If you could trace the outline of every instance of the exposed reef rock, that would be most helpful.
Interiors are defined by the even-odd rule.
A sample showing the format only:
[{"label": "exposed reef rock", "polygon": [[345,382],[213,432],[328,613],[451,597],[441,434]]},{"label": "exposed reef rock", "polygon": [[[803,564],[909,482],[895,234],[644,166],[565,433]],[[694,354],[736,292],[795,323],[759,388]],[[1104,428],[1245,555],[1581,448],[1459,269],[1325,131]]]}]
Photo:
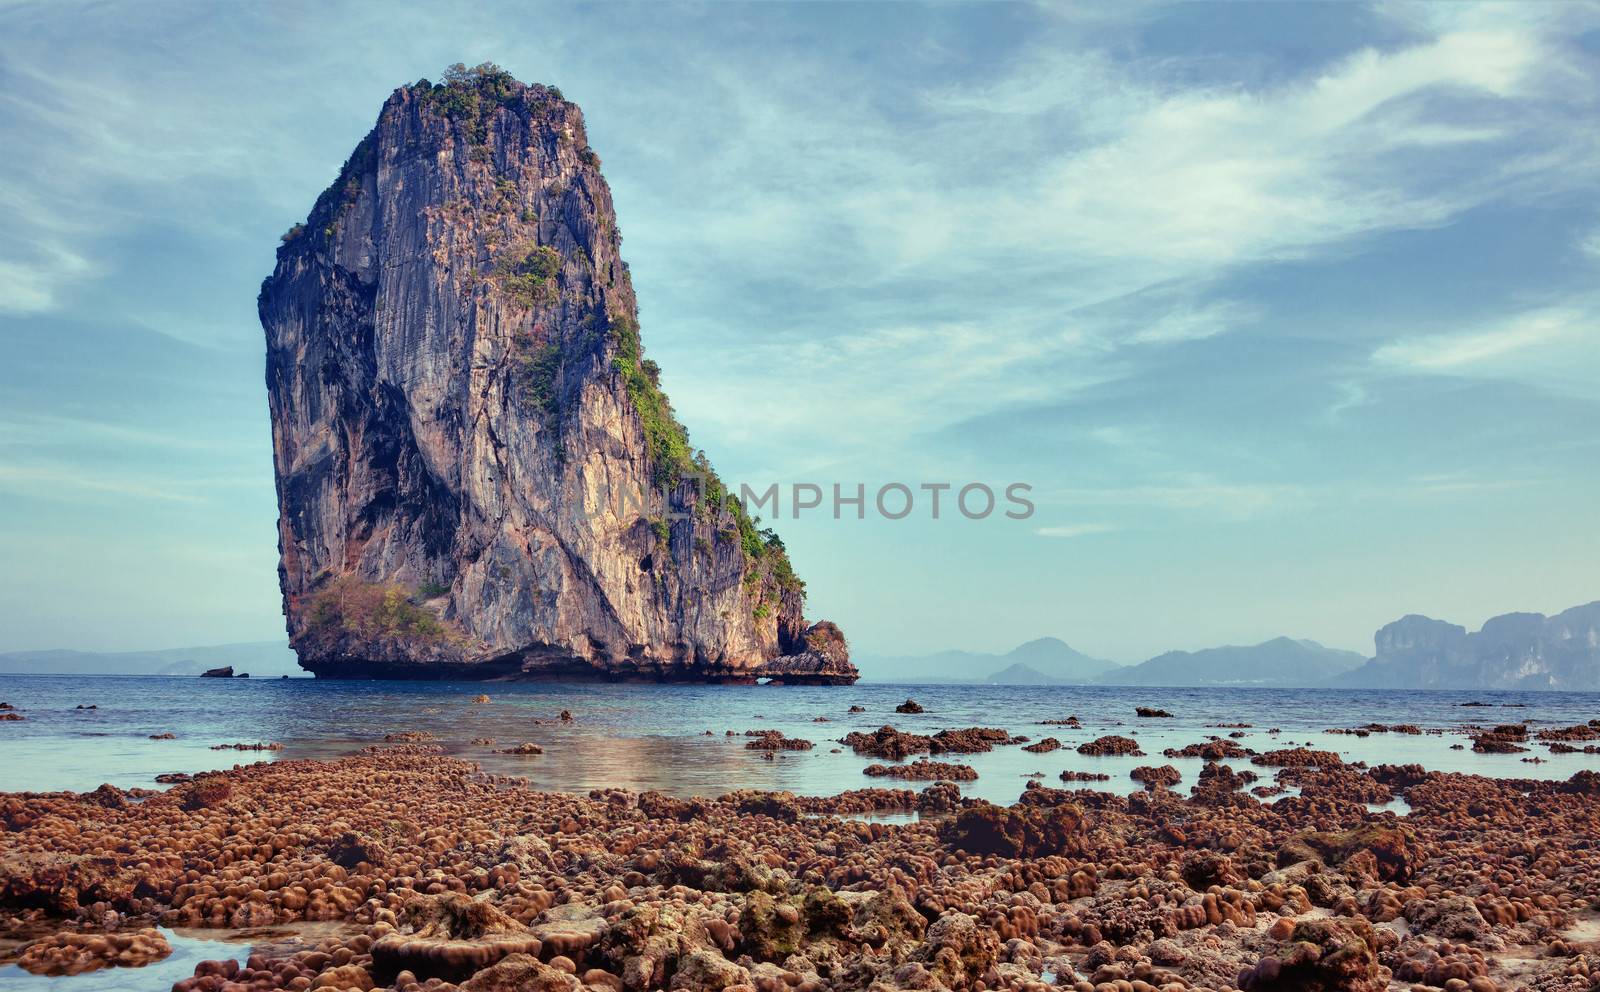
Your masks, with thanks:
[{"label": "exposed reef rock", "polygon": [[455,67],[440,85],[425,81],[397,90],[305,222],[288,231],[260,296],[280,512],[280,575],[289,634],[302,666],[320,676],[431,678],[551,677],[846,684],[858,676],[838,627],[803,620],[804,590],[776,533],[759,528],[690,443],[659,386],[660,369],[643,355],[635,300],[609,193],[579,110],[552,87],[522,84],[494,66]]}]

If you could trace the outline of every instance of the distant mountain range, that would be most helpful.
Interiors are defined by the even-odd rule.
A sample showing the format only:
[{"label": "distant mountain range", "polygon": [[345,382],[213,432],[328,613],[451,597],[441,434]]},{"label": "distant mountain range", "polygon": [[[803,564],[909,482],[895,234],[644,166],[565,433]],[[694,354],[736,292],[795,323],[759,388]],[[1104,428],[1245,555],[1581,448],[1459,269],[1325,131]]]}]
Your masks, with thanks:
[{"label": "distant mountain range", "polygon": [[1367,659],[1358,653],[1327,648],[1315,642],[1281,637],[1255,646],[1227,646],[1195,652],[1171,651],[1130,667],[1083,654],[1055,637],[1048,637],[1028,642],[1002,655],[951,650],[921,657],[858,659],[864,682],[964,682],[1018,685],[1100,684],[1154,686],[1305,686],[1363,665]]},{"label": "distant mountain range", "polygon": [[195,676],[208,669],[231,666],[236,673],[248,673],[255,678],[305,675],[288,643],[268,641],[132,652],[90,652],[71,650],[20,651],[0,653],[0,674]]},{"label": "distant mountain range", "polygon": [[1010,684],[1085,683],[1119,667],[1116,663],[1083,654],[1056,637],[1044,637],[1023,644],[1004,654],[948,650],[925,656],[889,657],[858,661],[863,681],[911,683],[966,682],[994,681],[994,677],[1004,671]]},{"label": "distant mountain range", "polygon": [[1358,652],[1328,648],[1314,641],[1279,637],[1259,644],[1248,646],[1225,646],[1195,651],[1170,651],[1136,665],[1117,670],[1100,680],[1104,683],[1149,686],[1259,686],[1264,687],[1313,686],[1342,673],[1362,666],[1368,660]]},{"label": "distant mountain range", "polygon": [[1376,657],[1369,659],[1357,652],[1330,648],[1310,640],[1279,637],[1256,645],[1167,652],[1135,665],[1123,666],[1082,654],[1053,636],[1032,641],[1002,655],[951,650],[921,657],[857,658],[864,682],[958,682],[1021,685],[1092,684],[1146,686],[1192,686],[1578,690],[1600,690],[1600,601],[1549,617],[1536,613],[1512,613],[1490,619],[1479,632],[1469,634],[1462,626],[1411,614],[1380,629],[1375,636]]}]

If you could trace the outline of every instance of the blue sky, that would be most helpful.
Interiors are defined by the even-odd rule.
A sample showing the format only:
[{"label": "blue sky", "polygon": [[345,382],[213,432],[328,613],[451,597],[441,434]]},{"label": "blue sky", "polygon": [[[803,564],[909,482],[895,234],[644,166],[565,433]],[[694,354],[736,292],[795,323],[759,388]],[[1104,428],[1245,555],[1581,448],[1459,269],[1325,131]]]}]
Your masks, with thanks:
[{"label": "blue sky", "polygon": [[1039,510],[1029,521],[784,519],[780,524],[818,615],[837,619],[861,654],[1004,648],[1047,633],[1114,660],[1286,634],[1369,651],[1374,628],[1409,611],[1471,624],[1515,608],[1551,612],[1600,597],[1600,116],[1600,10],[1588,4],[1268,5],[652,5],[0,3],[0,559],[0,648],[141,648],[280,637],[274,497],[256,294],[281,232],[303,217],[395,87],[459,62],[496,61],[524,80],[554,83],[582,107],[614,191],[648,348],[684,421],[727,478],[746,482],[1029,482]]}]

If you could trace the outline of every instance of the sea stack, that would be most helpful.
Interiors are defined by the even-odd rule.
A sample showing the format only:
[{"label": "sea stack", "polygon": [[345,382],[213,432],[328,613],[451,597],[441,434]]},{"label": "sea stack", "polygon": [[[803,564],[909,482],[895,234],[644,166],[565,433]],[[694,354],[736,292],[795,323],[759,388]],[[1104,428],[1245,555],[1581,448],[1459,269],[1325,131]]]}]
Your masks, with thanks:
[{"label": "sea stack", "polygon": [[643,354],[637,308],[609,191],[578,108],[553,87],[523,84],[488,64],[399,88],[306,219],[287,232],[260,296],[279,506],[280,577],[289,636],[302,666],[319,676],[429,678],[580,677],[651,680],[848,683],[857,677],[837,626],[803,619],[804,590],[776,533],[760,529],[689,441],[659,386],[659,368]]}]

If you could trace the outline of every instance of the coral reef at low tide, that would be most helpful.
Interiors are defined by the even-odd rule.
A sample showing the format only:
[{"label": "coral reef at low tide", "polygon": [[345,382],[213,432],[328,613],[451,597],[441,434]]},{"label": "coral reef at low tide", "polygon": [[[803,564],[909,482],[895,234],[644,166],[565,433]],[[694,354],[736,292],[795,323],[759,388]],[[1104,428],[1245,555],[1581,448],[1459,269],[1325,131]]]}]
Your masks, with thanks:
[{"label": "coral reef at low tide", "polygon": [[[335,920],[340,930],[258,949],[247,962],[203,961],[178,989],[608,990],[1039,989],[1507,989],[1600,989],[1594,905],[1600,897],[1600,775],[1584,771],[1565,781],[1504,780],[1391,765],[1369,768],[1331,763],[1315,752],[1271,756],[1301,792],[1268,805],[1242,790],[1257,776],[1211,761],[1186,795],[1165,765],[1139,769],[1151,791],[1125,796],[1029,785],[1011,807],[967,799],[948,781],[916,789],[863,789],[823,798],[743,789],[711,800],[605,789],[582,796],[534,791],[421,743],[397,743],[334,761],[280,761],[197,775],[165,792],[1,795],[0,927],[42,935],[15,953],[28,970],[57,974],[158,960],[167,950],[157,926],[241,928]],[[1411,814],[1371,813],[1364,802],[1404,797]],[[862,822],[860,813],[916,810],[910,823]]]}]

